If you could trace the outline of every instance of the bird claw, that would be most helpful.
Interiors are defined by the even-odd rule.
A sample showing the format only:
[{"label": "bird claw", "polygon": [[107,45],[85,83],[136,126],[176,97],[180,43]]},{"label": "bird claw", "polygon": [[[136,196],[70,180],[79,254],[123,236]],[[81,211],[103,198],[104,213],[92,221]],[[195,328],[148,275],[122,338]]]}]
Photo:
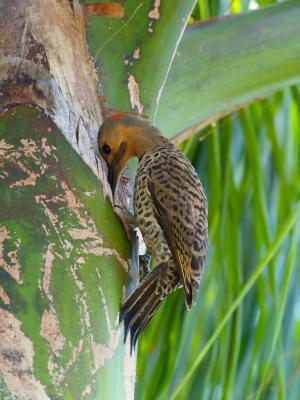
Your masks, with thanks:
[{"label": "bird claw", "polygon": [[140,280],[144,279],[145,277],[151,270],[150,271],[151,256],[147,255],[140,255],[139,258],[139,266],[140,276]]}]

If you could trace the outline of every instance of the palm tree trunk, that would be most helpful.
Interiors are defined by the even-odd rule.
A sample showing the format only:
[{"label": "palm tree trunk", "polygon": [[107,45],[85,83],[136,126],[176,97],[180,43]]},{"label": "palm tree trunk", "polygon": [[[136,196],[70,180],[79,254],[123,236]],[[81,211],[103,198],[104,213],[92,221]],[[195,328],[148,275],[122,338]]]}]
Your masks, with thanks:
[{"label": "palm tree trunk", "polygon": [[72,399],[79,398],[132,399],[135,380],[135,357],[130,357],[127,346],[123,345],[123,333],[118,322],[118,313],[127,279],[130,251],[124,230],[105,195],[108,193],[104,170],[96,155],[95,137],[102,119],[96,88],[96,75],[90,60],[85,40],[84,20],[79,2],[26,0],[0,1],[0,110],[3,114],[0,119],[0,366],[0,398],[41,399]]}]

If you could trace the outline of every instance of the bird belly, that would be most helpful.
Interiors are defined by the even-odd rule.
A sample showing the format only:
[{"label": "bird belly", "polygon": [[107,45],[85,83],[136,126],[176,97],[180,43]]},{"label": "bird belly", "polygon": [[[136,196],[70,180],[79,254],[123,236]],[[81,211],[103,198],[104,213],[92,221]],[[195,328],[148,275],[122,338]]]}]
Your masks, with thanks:
[{"label": "bird belly", "polygon": [[135,188],[134,202],[134,206],[137,225],[139,227],[148,250],[155,260],[157,264],[168,262],[171,258],[173,261],[173,257],[167,243],[163,232],[155,217],[154,205],[151,199],[147,186],[147,177],[142,175],[143,176],[137,176]]}]

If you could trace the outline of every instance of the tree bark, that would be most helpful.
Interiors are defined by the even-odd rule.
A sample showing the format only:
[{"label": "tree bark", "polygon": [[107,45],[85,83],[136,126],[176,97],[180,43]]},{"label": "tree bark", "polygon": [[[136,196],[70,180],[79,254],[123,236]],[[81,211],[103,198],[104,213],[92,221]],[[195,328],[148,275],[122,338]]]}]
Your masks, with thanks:
[{"label": "tree bark", "polygon": [[66,0],[61,1],[53,0],[42,2],[35,0],[15,0],[9,1],[1,0],[0,5],[1,24],[0,29],[0,47],[1,51],[0,80],[1,84],[0,109],[4,110],[16,105],[32,104],[38,107],[51,117],[68,141],[95,173],[100,173],[94,153],[96,133],[102,120],[97,88],[96,74],[89,56],[85,36],[85,29],[84,18],[79,1],[70,2]]},{"label": "tree bark", "polygon": [[135,357],[130,357],[128,347],[123,345],[123,334],[118,322],[118,313],[127,278],[129,259],[129,248],[126,236],[106,197],[108,193],[104,166],[97,156],[96,137],[102,119],[95,72],[86,45],[84,16],[78,1],[0,0],[0,111],[3,115],[0,120],[0,198],[1,202],[0,221],[0,397],[6,399],[68,399],[82,398],[133,399],[135,375]]}]

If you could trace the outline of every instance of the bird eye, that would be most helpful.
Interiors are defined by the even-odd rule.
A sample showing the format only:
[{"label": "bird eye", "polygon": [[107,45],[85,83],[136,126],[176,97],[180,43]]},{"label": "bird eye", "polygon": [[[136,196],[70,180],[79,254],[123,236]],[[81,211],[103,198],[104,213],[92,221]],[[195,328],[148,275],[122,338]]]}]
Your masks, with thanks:
[{"label": "bird eye", "polygon": [[105,143],[102,148],[103,153],[105,154],[109,154],[111,153],[111,149],[109,145]]}]

